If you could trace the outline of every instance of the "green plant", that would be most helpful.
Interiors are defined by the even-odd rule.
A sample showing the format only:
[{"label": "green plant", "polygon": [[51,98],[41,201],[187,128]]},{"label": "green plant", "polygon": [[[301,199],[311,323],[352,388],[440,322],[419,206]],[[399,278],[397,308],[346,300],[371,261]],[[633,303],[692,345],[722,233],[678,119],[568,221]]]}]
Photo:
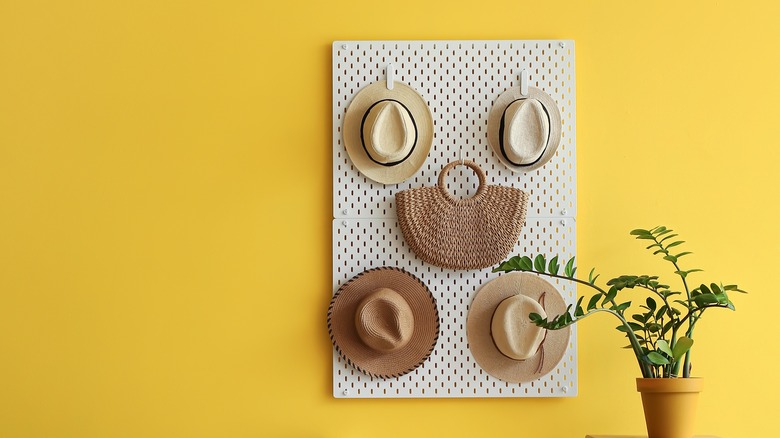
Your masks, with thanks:
[{"label": "green plant", "polygon": [[[682,377],[690,377],[690,362],[694,328],[706,310],[710,308],[736,309],[728,296],[729,291],[747,293],[736,285],[704,284],[691,289],[688,283],[690,274],[703,271],[699,269],[683,270],[678,263],[680,259],[692,253],[686,251],[675,254],[671,251],[685,242],[676,239],[677,234],[662,225],[649,230],[637,229],[630,232],[636,239],[653,241],[647,248],[674,266],[674,272],[681,280],[682,290],[673,290],[670,286],[661,283],[658,276],[640,275],[621,275],[606,282],[607,289],[596,284],[599,275],[594,275],[595,268],[591,270],[587,281],[576,277],[575,259],[571,258],[563,267],[562,274],[558,255],[547,261],[542,254],[533,258],[526,256],[515,256],[501,263],[493,272],[525,271],[551,277],[569,280],[586,286],[596,291],[583,309],[584,296],[580,296],[572,314],[570,305],[564,313],[549,320],[535,313],[530,314],[530,318],[536,325],[552,330],[561,329],[595,313],[604,312],[612,314],[620,320],[617,330],[625,334],[634,353],[644,378],[663,377],[678,377],[682,366]],[[638,311],[629,316],[626,312],[632,309],[632,301],[618,302],[618,295],[625,289],[646,289],[648,296],[640,303]]]}]

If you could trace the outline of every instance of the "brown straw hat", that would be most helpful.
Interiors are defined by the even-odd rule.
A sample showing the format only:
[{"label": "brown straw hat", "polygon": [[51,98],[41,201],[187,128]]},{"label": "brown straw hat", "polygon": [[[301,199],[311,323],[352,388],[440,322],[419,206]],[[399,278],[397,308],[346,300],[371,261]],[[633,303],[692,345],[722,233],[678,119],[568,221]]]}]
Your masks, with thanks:
[{"label": "brown straw hat", "polygon": [[516,272],[503,275],[483,285],[472,302],[467,319],[467,336],[470,349],[477,363],[491,376],[512,383],[520,383],[535,380],[550,372],[562,358],[568,345],[570,328],[548,331],[538,327],[530,321],[528,315],[532,312],[551,317],[564,313],[567,307],[561,295],[553,285],[534,274]]},{"label": "brown straw hat", "polygon": [[554,100],[542,90],[534,87],[528,87],[528,95],[522,95],[520,86],[506,89],[497,99],[490,110],[488,121],[488,141],[497,157],[512,171],[530,171],[541,167],[554,156],[561,139],[561,114]]},{"label": "brown straw hat", "polygon": [[435,347],[439,334],[439,321],[437,305],[433,296],[425,284],[413,275],[399,268],[384,267],[364,271],[343,284],[332,298],[328,313],[328,327],[331,340],[340,356],[357,369],[371,376],[384,378],[397,377],[412,371],[426,361]]},{"label": "brown straw hat", "polygon": [[433,122],[430,110],[426,102],[414,89],[400,82],[394,82],[392,90],[387,88],[387,81],[379,81],[364,87],[352,100],[346,112],[343,128],[343,137],[346,150],[355,167],[368,178],[384,184],[396,184],[412,176],[422,167],[429,153],[433,139]]}]

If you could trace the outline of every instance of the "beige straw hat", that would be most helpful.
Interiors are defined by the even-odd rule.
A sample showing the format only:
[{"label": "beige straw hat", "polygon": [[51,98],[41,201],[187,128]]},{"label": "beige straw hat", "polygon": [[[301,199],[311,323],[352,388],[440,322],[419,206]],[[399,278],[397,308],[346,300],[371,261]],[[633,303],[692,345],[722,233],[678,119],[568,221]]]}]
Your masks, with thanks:
[{"label": "beige straw hat", "polygon": [[543,91],[534,87],[528,87],[528,95],[522,95],[520,87],[513,87],[503,92],[492,106],[488,119],[488,141],[497,157],[512,171],[530,171],[542,166],[553,157],[560,143],[561,137],[561,116],[555,101]]},{"label": "beige straw hat", "polygon": [[331,340],[340,356],[357,369],[371,376],[384,378],[397,377],[410,372],[425,362],[435,347],[439,334],[439,322],[437,306],[433,296],[425,284],[413,275],[401,269],[385,267],[364,271],[342,285],[332,298],[328,313],[328,327]]},{"label": "beige straw hat", "polygon": [[467,335],[469,347],[477,363],[491,376],[512,383],[520,383],[535,380],[550,372],[562,358],[568,345],[570,328],[549,331],[536,326],[529,318],[530,312],[551,318],[565,312],[567,307],[561,295],[553,285],[534,274],[516,272],[502,275],[482,286],[472,302],[467,319]]},{"label": "beige straw hat", "polygon": [[426,102],[414,89],[400,82],[394,82],[392,90],[387,88],[387,81],[379,81],[364,87],[352,100],[346,112],[343,128],[343,137],[346,150],[354,166],[368,178],[384,184],[396,184],[412,176],[422,167],[429,153],[433,139],[433,126],[432,115]]}]

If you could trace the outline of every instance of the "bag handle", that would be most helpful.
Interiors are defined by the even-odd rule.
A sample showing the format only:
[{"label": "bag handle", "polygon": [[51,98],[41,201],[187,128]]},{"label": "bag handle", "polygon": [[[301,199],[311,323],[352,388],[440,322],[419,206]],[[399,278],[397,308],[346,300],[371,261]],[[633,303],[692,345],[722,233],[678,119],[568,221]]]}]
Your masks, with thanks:
[{"label": "bag handle", "polygon": [[[477,199],[483,192],[486,186],[486,175],[479,165],[470,160],[457,160],[449,163],[443,167],[438,177],[438,182],[437,184],[442,193],[450,200],[456,202],[466,202]],[[445,178],[448,172],[455,167],[461,164],[472,169],[476,174],[479,180],[479,185],[475,194],[472,198],[464,199],[462,200],[454,197],[446,190]]]}]

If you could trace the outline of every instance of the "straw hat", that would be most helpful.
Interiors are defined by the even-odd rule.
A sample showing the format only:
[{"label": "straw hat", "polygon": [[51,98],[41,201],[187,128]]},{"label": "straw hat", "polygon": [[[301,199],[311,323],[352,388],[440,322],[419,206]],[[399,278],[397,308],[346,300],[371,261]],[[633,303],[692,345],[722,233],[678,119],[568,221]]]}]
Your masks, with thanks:
[{"label": "straw hat", "polygon": [[331,340],[340,356],[357,369],[371,376],[386,378],[402,376],[420,366],[432,353],[439,335],[439,322],[437,306],[433,296],[425,284],[413,275],[401,269],[386,267],[364,271],[342,285],[332,298],[328,313],[328,326]]},{"label": "straw hat", "polygon": [[423,165],[430,150],[433,138],[433,125],[432,116],[427,104],[415,90],[403,83],[395,82],[392,90],[388,89],[386,81],[379,81],[364,87],[352,100],[346,112],[343,128],[343,137],[346,150],[354,166],[368,178],[384,184],[396,184],[414,175]]},{"label": "straw hat", "polygon": [[549,331],[536,326],[528,317],[530,313],[537,313],[544,317],[552,317],[564,313],[567,307],[561,295],[553,285],[534,274],[516,272],[503,275],[483,285],[472,302],[467,319],[467,334],[469,347],[477,363],[491,376],[512,383],[520,383],[535,380],[550,372],[562,358],[568,345],[570,328]]},{"label": "straw hat", "polygon": [[555,101],[543,91],[534,87],[528,87],[528,95],[522,95],[519,87],[513,87],[503,92],[494,103],[488,116],[488,141],[497,157],[512,171],[530,171],[542,166],[553,157],[560,143],[561,137],[561,116]]}]

